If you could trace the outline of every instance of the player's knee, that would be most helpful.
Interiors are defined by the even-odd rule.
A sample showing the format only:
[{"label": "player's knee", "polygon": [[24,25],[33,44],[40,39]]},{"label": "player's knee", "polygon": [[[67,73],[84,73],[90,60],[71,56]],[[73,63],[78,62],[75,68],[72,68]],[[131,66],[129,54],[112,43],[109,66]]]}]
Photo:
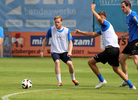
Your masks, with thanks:
[{"label": "player's knee", "polygon": [[119,63],[122,64],[126,62],[122,59],[119,59]]},{"label": "player's knee", "polygon": [[66,65],[67,64],[69,66],[73,66],[72,61],[67,61]]},{"label": "player's knee", "polygon": [[118,74],[120,70],[119,71],[119,67],[113,67],[113,71]]},{"label": "player's knee", "polygon": [[88,63],[89,67],[91,65],[95,65],[95,63],[93,61],[89,60]]},{"label": "player's knee", "polygon": [[58,61],[57,59],[55,62],[55,65],[59,65],[60,63],[59,59]]}]

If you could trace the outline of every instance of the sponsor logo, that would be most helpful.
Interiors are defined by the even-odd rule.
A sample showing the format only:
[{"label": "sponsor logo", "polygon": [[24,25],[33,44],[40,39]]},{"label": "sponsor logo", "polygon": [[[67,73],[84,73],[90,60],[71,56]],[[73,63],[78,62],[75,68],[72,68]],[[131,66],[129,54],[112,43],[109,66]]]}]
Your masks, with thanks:
[{"label": "sponsor logo", "polygon": [[[65,0],[29,0],[25,0],[25,4],[36,4],[40,2],[41,1],[43,1],[43,4],[58,4],[55,2],[57,1],[59,5],[60,4],[63,4]],[[67,0],[68,2],[68,4],[73,4],[74,0]]]},{"label": "sponsor logo", "polygon": [[[6,6],[13,7],[9,9],[12,9],[6,13],[7,15],[12,17],[13,14],[14,15],[18,16],[20,15],[24,16],[25,19],[19,18],[23,20],[18,20],[17,17],[14,17],[15,19],[12,18],[12,20],[10,19],[6,21],[6,27],[25,27],[23,26],[29,27],[33,27],[31,28],[38,27],[50,27],[50,23],[51,19],[49,17],[49,20],[39,20],[37,17],[35,20],[33,16],[33,18],[32,20],[29,19],[31,18],[27,16],[32,16],[34,15],[35,16],[39,15],[40,16],[44,16],[42,17],[49,15],[49,16],[54,15],[74,15],[76,14],[76,10],[68,7],[63,9],[51,9],[43,7],[46,5],[49,6],[51,6],[51,4],[58,6],[59,5],[70,5],[74,3],[74,0],[27,0],[21,1],[21,3],[18,2],[20,1],[14,0],[6,0]],[[64,20],[64,21],[63,25],[67,27],[76,27],[76,20]],[[37,6],[39,5],[43,5],[42,7],[35,7],[33,6]],[[22,3],[25,4],[25,5],[20,4]],[[15,4],[15,6],[11,6],[14,4]],[[27,19],[28,17],[28,21]]]},{"label": "sponsor logo", "polygon": [[19,47],[23,48],[25,44],[25,40],[21,35],[21,33],[15,33],[15,36],[13,37],[11,37],[11,42],[13,46]]},{"label": "sponsor logo", "polygon": [[135,15],[133,18],[136,22],[137,18]]},{"label": "sponsor logo", "polygon": [[6,14],[8,15],[21,15],[22,14],[21,10],[21,6],[18,6],[18,7],[11,11]]},{"label": "sponsor logo", "polygon": [[63,26],[70,27],[76,27],[76,20],[63,20]]},{"label": "sponsor logo", "polygon": [[[40,1],[43,1],[43,4],[61,4],[59,5],[64,4],[64,1],[66,0],[25,0],[25,4],[28,5],[28,4],[31,5],[37,4],[42,2]],[[21,5],[19,5],[19,6],[15,8],[6,14],[11,15],[21,15],[22,14]],[[15,0],[6,0],[6,3],[5,1],[6,5],[8,5],[13,2],[13,3],[17,1]],[[68,4],[73,4],[74,0],[68,0]],[[57,2],[56,3],[56,1],[57,1]],[[26,9],[26,8],[25,7],[25,9]]]},{"label": "sponsor logo", "polygon": [[[43,38],[44,40],[45,36],[31,36],[31,46],[42,46]],[[46,46],[50,46],[51,44],[51,38],[50,38],[47,43]]]},{"label": "sponsor logo", "polygon": [[48,20],[26,20],[26,27],[50,27],[50,21]]},{"label": "sponsor logo", "polygon": [[88,47],[94,47],[95,45],[95,38],[91,37],[81,36],[73,36],[73,45],[75,46]]},{"label": "sponsor logo", "polygon": [[22,27],[23,23],[22,20],[6,20],[6,27]]},{"label": "sponsor logo", "polygon": [[[110,6],[110,5],[114,6],[119,5],[120,7],[122,0],[99,0],[100,4],[100,5],[105,6]],[[138,0],[129,0],[131,4],[131,6],[134,5],[138,5]]]},{"label": "sponsor logo", "polygon": [[[73,36],[73,45],[74,47],[78,46],[85,47],[94,47],[95,45],[95,38],[82,36]],[[31,36],[31,46],[42,46],[43,38],[44,40],[45,36]],[[46,46],[50,46],[51,44],[51,38],[50,38],[47,43]]]}]

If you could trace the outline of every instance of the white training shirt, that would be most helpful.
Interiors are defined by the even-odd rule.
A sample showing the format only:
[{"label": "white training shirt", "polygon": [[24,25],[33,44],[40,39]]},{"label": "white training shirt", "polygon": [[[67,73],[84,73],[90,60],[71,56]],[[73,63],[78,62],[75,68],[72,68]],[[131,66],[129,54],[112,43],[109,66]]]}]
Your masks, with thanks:
[{"label": "white training shirt", "polygon": [[51,53],[55,53],[53,52],[57,53],[61,53],[68,52],[68,45],[69,45],[68,41],[72,40],[72,37],[70,32],[68,28],[64,27],[60,30],[56,30],[58,29],[54,26],[52,27],[48,30],[48,31],[46,35],[46,39],[47,38],[51,37]]},{"label": "white training shirt", "polygon": [[103,41],[105,47],[111,46],[120,48],[120,46],[118,44],[118,37],[115,32],[112,25],[108,22],[109,21],[104,20],[104,24],[101,24],[101,30],[96,32],[101,35],[102,35]]}]

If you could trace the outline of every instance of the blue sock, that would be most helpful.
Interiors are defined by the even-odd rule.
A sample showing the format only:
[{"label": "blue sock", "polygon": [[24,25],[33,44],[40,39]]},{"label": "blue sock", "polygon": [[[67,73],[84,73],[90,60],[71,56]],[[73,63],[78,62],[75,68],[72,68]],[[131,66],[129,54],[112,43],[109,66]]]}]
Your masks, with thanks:
[{"label": "blue sock", "polygon": [[129,86],[131,89],[133,86],[134,85],[130,82],[129,78],[126,82]]},{"label": "blue sock", "polygon": [[99,75],[96,76],[100,79],[98,80],[102,82],[104,81],[104,79],[100,73]]}]

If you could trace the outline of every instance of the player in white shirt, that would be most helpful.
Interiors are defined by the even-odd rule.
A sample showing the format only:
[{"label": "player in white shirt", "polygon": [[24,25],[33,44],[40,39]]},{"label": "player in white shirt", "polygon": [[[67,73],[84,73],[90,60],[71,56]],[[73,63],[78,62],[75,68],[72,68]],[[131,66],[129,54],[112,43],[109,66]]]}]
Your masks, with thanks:
[{"label": "player in white shirt", "polygon": [[43,41],[41,50],[40,55],[42,58],[44,55],[44,51],[45,45],[46,45],[49,38],[51,37],[51,54],[53,59],[55,63],[55,71],[58,82],[58,86],[62,86],[61,76],[60,63],[60,59],[65,63],[68,65],[70,74],[71,74],[71,77],[73,82],[76,86],[79,85],[79,82],[75,79],[74,68],[73,64],[71,60],[72,51],[73,45],[72,41],[72,37],[69,29],[63,26],[62,27],[63,19],[61,16],[57,16],[54,18],[55,26],[51,27],[48,31],[46,35],[44,40]]},{"label": "player in white shirt", "polygon": [[129,85],[129,89],[136,89],[134,85],[130,82],[126,75],[119,69],[119,51],[118,38],[112,26],[106,19],[107,16],[105,11],[100,11],[98,14],[95,10],[95,6],[97,5],[93,4],[91,5],[91,9],[94,15],[97,20],[98,24],[101,25],[101,30],[96,32],[84,32],[79,30],[75,30],[76,34],[80,34],[91,37],[96,37],[102,35],[104,44],[105,46],[105,50],[102,52],[96,55],[89,60],[88,63],[93,72],[96,74],[99,79],[99,81],[98,85],[95,86],[96,89],[100,88],[106,84],[107,84],[106,80],[103,78],[97,66],[96,67],[96,63],[101,62],[102,62],[104,65],[107,61],[109,65],[111,65],[115,73],[116,73]]}]

